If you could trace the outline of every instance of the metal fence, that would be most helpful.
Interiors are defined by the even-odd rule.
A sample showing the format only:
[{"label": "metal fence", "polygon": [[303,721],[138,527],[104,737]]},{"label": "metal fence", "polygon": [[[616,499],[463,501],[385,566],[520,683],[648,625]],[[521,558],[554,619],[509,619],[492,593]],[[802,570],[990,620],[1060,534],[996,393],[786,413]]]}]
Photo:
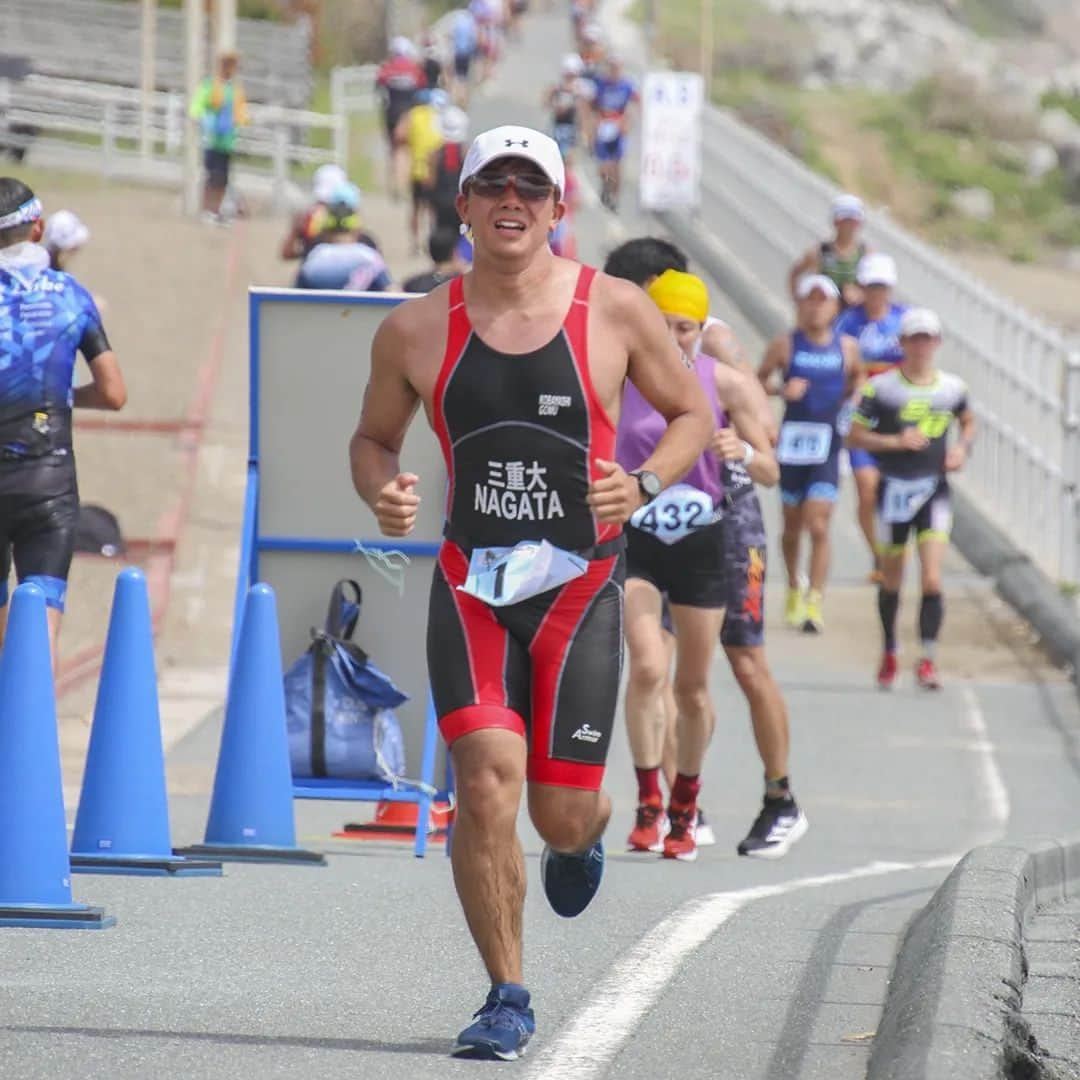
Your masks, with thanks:
[{"label": "metal fence", "polygon": [[374,64],[353,66],[337,66],[332,69],[330,81],[331,111],[337,115],[345,115],[354,112],[374,111],[378,103],[378,96],[375,83],[377,68]]},{"label": "metal fence", "polygon": [[[146,147],[140,147],[142,96],[139,90],[35,75],[17,82],[0,81],[0,146],[28,150],[32,161],[38,151],[50,151],[52,160],[65,151],[84,160],[90,154],[104,176],[138,176],[142,170],[158,173],[170,165],[179,176],[184,129],[187,121],[184,95],[176,92],[156,92],[150,96]],[[269,184],[275,205],[286,207],[286,187],[295,170],[306,170],[328,161],[346,165],[348,125],[345,117],[253,103],[249,105],[250,124],[239,131],[236,147],[238,171],[257,175]]]},{"label": "metal fence", "polygon": [[[0,52],[28,58],[34,70],[41,74],[131,86],[139,84],[141,53],[140,36],[141,12],[138,3],[114,3],[107,0],[0,0]],[[309,102],[314,83],[309,56],[311,28],[306,18],[289,25],[242,18],[237,23],[237,47],[241,55],[241,78],[248,99],[299,107]],[[184,90],[184,28],[182,12],[161,8],[156,13],[156,77],[159,90]]]},{"label": "metal fence", "polygon": [[[869,211],[865,230],[870,245],[893,256],[898,264],[901,299],[937,309],[946,327],[941,364],[966,380],[981,427],[975,454],[957,482],[1051,579],[1074,583],[1080,580],[1080,505],[1076,492],[1080,474],[1080,349],[1013,303],[1001,297],[898,226],[883,212]],[[838,190],[791,155],[721,109],[706,109],[701,216],[702,224],[723,241],[772,294],[786,295],[788,273],[797,256],[824,238],[829,226],[829,207]]]}]

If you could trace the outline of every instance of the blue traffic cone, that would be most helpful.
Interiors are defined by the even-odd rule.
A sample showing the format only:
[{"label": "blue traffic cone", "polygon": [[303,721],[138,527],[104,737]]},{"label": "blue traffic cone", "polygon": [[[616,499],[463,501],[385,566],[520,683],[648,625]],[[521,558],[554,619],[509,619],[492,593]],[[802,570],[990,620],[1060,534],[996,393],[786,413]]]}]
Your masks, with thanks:
[{"label": "blue traffic cone", "polygon": [[118,574],[70,858],[73,872],[154,875],[221,875],[221,862],[185,858],[172,853],[149,602],[144,574],[134,567]]},{"label": "blue traffic cone", "polygon": [[72,901],[52,670],[44,593],[38,586],[26,582],[13,593],[0,670],[0,926],[107,928],[116,920],[101,909]]},{"label": "blue traffic cone", "polygon": [[179,854],[243,861],[326,863],[322,854],[297,848],[296,844],[279,634],[274,591],[267,584],[256,584],[248,592],[231,676],[223,731],[207,828],[203,844],[177,850]]}]

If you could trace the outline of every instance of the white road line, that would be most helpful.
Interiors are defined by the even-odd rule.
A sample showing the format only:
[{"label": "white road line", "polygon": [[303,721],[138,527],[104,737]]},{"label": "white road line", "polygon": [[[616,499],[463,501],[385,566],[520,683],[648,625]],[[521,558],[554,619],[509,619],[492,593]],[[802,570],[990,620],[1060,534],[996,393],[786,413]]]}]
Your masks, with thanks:
[{"label": "white road line", "polygon": [[981,775],[980,794],[985,806],[987,817],[994,823],[988,839],[997,839],[1003,834],[1011,814],[1010,798],[996,759],[995,747],[990,737],[983,713],[974,689],[969,686],[963,686],[962,693],[965,709],[965,726],[975,738],[972,748],[978,755]]},{"label": "white road line", "polygon": [[654,927],[614,966],[577,1015],[537,1057],[527,1075],[536,1080],[591,1080],[602,1075],[644,1015],[649,1011],[689,955],[712,936],[732,915],[753,901],[800,890],[911,870],[951,867],[961,856],[950,855],[915,863],[875,862],[848,871],[793,880],[785,883],[703,896],[688,902]]}]

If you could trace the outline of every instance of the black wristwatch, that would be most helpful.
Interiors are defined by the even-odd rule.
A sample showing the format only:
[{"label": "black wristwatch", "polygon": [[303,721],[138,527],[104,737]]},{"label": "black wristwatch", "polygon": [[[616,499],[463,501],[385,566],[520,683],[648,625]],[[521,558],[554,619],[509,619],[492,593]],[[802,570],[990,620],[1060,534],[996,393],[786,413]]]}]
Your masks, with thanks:
[{"label": "black wristwatch", "polygon": [[648,470],[641,469],[632,471],[628,474],[635,478],[644,500],[646,504],[656,498],[662,491],[662,484],[658,475]]}]

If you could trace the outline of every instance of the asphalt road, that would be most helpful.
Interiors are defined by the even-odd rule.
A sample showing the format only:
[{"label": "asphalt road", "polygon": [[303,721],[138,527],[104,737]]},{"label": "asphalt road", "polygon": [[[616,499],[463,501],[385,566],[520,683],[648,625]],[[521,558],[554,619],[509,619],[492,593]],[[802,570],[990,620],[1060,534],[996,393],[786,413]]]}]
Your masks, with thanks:
[{"label": "asphalt road", "polygon": [[[539,1032],[517,1074],[525,1077],[714,1078],[738,1080],[863,1077],[899,931],[963,851],[995,837],[1052,834],[1073,827],[1080,798],[1080,710],[1070,684],[1047,664],[986,586],[957,556],[950,557],[945,585],[949,603],[941,661],[947,689],[936,695],[917,694],[909,682],[887,697],[871,685],[878,646],[875,607],[847,490],[834,529],[836,548],[825,635],[810,639],[781,628],[778,558],[769,567],[769,649],[793,716],[793,786],[812,823],[807,837],[781,862],[739,860],[734,849],[758,809],[761,781],[744,705],[721,658],[714,667],[713,688],[719,721],[705,771],[704,801],[720,842],[691,866],[619,853],[636,801],[626,740],[616,740],[608,771],[615,808],[604,887],[586,915],[568,922],[549,912],[538,884],[539,840],[523,819],[530,887],[526,913],[526,980],[534,996]],[[328,834],[353,813],[339,804],[297,803],[301,842],[333,852],[326,869],[233,865],[222,879],[75,878],[76,896],[105,906],[120,922],[101,933],[10,930],[0,936],[0,1076],[29,1080],[258,1077],[445,1078],[487,1068],[446,1057],[452,1040],[488,989],[454,898],[448,861],[438,851],[418,862],[405,847],[333,842]],[[537,14],[493,87],[472,108],[474,130],[506,118],[539,122],[538,101],[567,39],[562,16]],[[178,843],[201,840],[218,728],[210,719],[170,754],[170,776],[185,778],[172,804],[174,837]],[[597,260],[620,234],[633,234],[648,224],[628,209],[617,223],[593,209],[579,223],[583,257]],[[761,348],[718,294],[713,309],[731,319],[753,355]],[[908,630],[916,612],[909,596],[900,617]],[[770,536],[776,537],[776,498],[769,492]]]}]

